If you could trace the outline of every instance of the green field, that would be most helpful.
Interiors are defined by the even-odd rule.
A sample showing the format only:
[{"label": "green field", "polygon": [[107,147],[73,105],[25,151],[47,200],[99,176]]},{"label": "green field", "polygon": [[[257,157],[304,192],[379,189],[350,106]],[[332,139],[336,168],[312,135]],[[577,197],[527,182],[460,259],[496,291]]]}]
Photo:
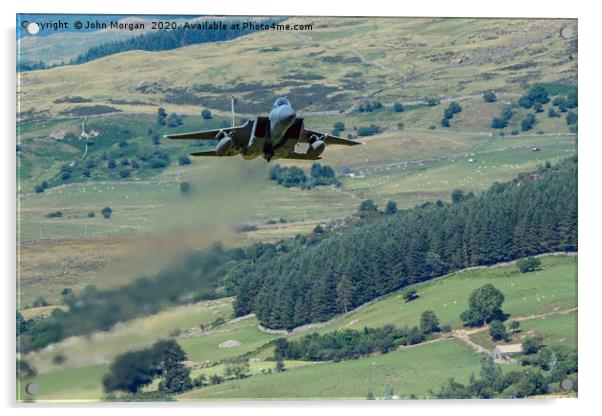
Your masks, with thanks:
[{"label": "green field", "polygon": [[480,366],[480,357],[476,355],[467,347],[454,340],[445,340],[383,355],[369,357],[359,360],[353,360],[337,363],[329,363],[294,369],[285,372],[257,376],[242,380],[225,382],[221,385],[206,387],[180,395],[177,400],[258,399],[364,399],[370,391],[377,397],[381,397],[385,383],[392,384],[396,396],[401,392],[405,396],[415,395],[419,397],[426,397],[430,389],[436,390],[451,377],[461,382],[467,382],[472,373],[478,374]]},{"label": "green field", "polygon": [[[252,351],[260,347],[276,337],[262,333],[257,330],[257,321],[253,321],[256,324],[230,332],[221,333],[210,336],[204,336],[178,340],[190,360],[201,362],[205,361],[222,360],[228,358],[236,357]],[[233,340],[241,343],[239,347],[223,348],[218,347],[220,344],[229,340]]]},{"label": "green field", "polygon": [[461,327],[460,314],[467,309],[468,298],[472,290],[490,282],[505,295],[503,310],[510,315],[510,321],[514,317],[553,312],[558,310],[571,308],[577,306],[577,260],[575,256],[542,256],[543,269],[537,272],[521,274],[514,265],[508,265],[462,271],[431,282],[427,282],[415,285],[419,298],[406,304],[402,297],[403,290],[390,294],[380,301],[346,317],[317,332],[326,332],[336,328],[348,328],[361,329],[365,326],[372,327],[380,327],[390,323],[400,327],[417,325],[421,313],[426,310],[433,310],[439,318],[442,325],[451,325],[453,329]]}]

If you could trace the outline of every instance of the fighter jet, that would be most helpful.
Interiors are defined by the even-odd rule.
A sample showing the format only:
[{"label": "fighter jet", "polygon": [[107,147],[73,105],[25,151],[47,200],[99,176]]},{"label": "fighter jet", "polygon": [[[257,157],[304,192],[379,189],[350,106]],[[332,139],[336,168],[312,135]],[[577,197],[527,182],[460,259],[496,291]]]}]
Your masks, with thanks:
[{"label": "fighter jet", "polygon": [[[178,140],[216,140],[217,143],[214,150],[190,153],[194,156],[234,156],[240,154],[244,158],[250,160],[261,156],[268,161],[275,159],[290,159],[317,160],[329,144],[353,146],[363,143],[304,128],[303,118],[298,118],[288,99],[281,97],[276,100],[268,117],[259,116],[241,125],[221,129],[186,133],[165,135],[166,138]],[[306,144],[306,151],[300,151],[296,150],[297,144]]]}]

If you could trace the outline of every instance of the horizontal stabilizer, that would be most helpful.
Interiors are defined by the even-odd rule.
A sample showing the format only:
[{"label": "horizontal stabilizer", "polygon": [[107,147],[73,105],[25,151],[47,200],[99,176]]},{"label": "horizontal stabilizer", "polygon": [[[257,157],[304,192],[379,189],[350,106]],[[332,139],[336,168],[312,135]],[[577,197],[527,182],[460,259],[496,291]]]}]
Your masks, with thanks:
[{"label": "horizontal stabilizer", "polygon": [[217,156],[215,150],[211,150],[213,151],[209,151],[195,152],[189,154],[192,156]]},{"label": "horizontal stabilizer", "polygon": [[323,158],[319,157],[313,157],[309,155],[301,153],[291,153],[288,155],[280,158],[284,159],[288,159],[305,160],[319,160]]},{"label": "horizontal stabilizer", "polygon": [[326,134],[322,139],[326,144],[333,145],[345,145],[350,146],[361,145],[364,143],[353,140],[341,138],[342,137],[333,136]]}]

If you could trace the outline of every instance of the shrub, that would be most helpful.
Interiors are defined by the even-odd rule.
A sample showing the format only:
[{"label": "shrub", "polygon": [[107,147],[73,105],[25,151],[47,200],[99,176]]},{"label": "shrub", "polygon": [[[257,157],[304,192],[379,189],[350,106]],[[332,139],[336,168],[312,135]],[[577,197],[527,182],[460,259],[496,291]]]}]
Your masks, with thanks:
[{"label": "shrub", "polygon": [[529,257],[527,258],[518,260],[516,264],[518,269],[521,273],[533,272],[534,271],[539,270],[540,266],[541,266],[541,262],[538,258],[534,257]]},{"label": "shrub", "polygon": [[101,213],[102,215],[105,219],[109,219],[111,217],[113,210],[109,207],[105,207],[101,209]]},{"label": "shrub", "polygon": [[178,157],[178,164],[181,166],[190,164],[191,162],[190,158],[187,156],[183,155]]},{"label": "shrub", "polygon": [[527,131],[531,130],[536,122],[536,117],[532,114],[528,114],[521,122],[521,127],[522,131]]},{"label": "shrub", "polygon": [[393,108],[395,112],[403,112],[405,109],[402,103],[396,102],[395,104],[394,102]]},{"label": "shrub", "polygon": [[368,199],[361,202],[358,209],[358,212],[375,212],[377,211],[377,207],[373,200],[372,199]]},{"label": "shrub", "polygon": [[573,125],[577,123],[578,119],[578,118],[577,114],[571,111],[570,110],[567,114],[566,119],[567,125]]},{"label": "shrub", "polygon": [[403,296],[403,298],[406,303],[418,298],[418,295],[416,289],[412,288],[405,290],[402,296]]},{"label": "shrub", "polygon": [[42,297],[38,297],[37,299],[33,301],[32,306],[35,307],[44,307],[49,305],[49,303]]},{"label": "shrub", "polygon": [[333,124],[333,128],[338,131],[344,131],[346,128],[344,123],[339,121]]},{"label": "shrub", "polygon": [[504,340],[508,339],[508,335],[507,334],[505,325],[500,321],[499,320],[495,320],[493,321],[492,321],[489,328],[489,332],[492,340],[495,341]]},{"label": "shrub", "polygon": [[67,361],[67,357],[63,354],[59,353],[55,355],[54,355],[52,359],[52,362],[56,365],[60,365],[66,362]]},{"label": "shrub", "polygon": [[357,131],[357,135],[363,137],[367,136],[371,136],[379,133],[383,130],[379,126],[375,124],[371,124],[370,126],[364,127],[359,127]]},{"label": "shrub", "polygon": [[48,218],[59,218],[63,216],[62,212],[60,211],[53,211],[46,214],[47,219]]},{"label": "shrub", "polygon": [[497,99],[497,98],[496,94],[492,91],[488,91],[484,93],[483,96],[484,101],[488,103],[492,103],[496,101]]},{"label": "shrub", "polygon": [[502,129],[508,126],[508,121],[502,118],[497,117],[492,120],[491,128],[498,129]]},{"label": "shrub", "polygon": [[534,354],[538,352],[543,346],[543,338],[539,336],[533,336],[535,337],[530,337],[523,340],[522,345],[522,350],[523,354]]},{"label": "shrub", "polygon": [[422,313],[420,317],[420,329],[423,333],[428,334],[435,332],[437,332],[441,330],[439,326],[439,320],[436,315],[432,310],[427,310]]},{"label": "shrub", "polygon": [[388,201],[385,208],[385,213],[390,215],[393,214],[397,213],[398,210],[397,205],[394,201]]},{"label": "shrub", "polygon": [[208,119],[212,119],[212,115],[211,111],[207,109],[203,109],[201,113],[202,118],[208,120]]}]

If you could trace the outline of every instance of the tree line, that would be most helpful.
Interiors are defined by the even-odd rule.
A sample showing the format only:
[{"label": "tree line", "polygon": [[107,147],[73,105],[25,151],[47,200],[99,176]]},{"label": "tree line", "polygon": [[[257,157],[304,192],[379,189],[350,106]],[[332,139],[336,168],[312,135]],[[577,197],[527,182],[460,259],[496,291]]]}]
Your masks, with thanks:
[{"label": "tree line", "polygon": [[315,332],[304,336],[297,340],[288,340],[284,338],[279,338],[274,341],[274,357],[277,361],[285,359],[297,360],[321,361],[354,359],[374,353],[386,353],[401,345],[414,345],[425,341],[434,333],[443,331],[448,332],[452,329],[448,326],[439,328],[439,320],[433,311],[428,310],[421,314],[419,326],[397,328],[393,325],[386,325],[381,328],[372,328],[366,327],[361,331],[351,329],[337,330],[321,335]]},{"label": "tree line", "polygon": [[[272,328],[291,328],[312,322],[323,321],[377,297],[414,283],[427,280],[466,267],[492,264],[547,252],[577,250],[577,159],[571,158],[554,166],[548,164],[529,174],[524,174],[506,184],[496,183],[478,197],[460,198],[454,203],[431,203],[385,216],[370,217],[336,233],[325,233],[319,238],[298,237],[294,240],[277,244],[249,263],[240,262],[236,280],[235,314],[239,316],[255,312],[263,325]],[[480,320],[482,315],[470,312],[466,320]],[[339,284],[343,279],[348,280],[343,291]]]}]

